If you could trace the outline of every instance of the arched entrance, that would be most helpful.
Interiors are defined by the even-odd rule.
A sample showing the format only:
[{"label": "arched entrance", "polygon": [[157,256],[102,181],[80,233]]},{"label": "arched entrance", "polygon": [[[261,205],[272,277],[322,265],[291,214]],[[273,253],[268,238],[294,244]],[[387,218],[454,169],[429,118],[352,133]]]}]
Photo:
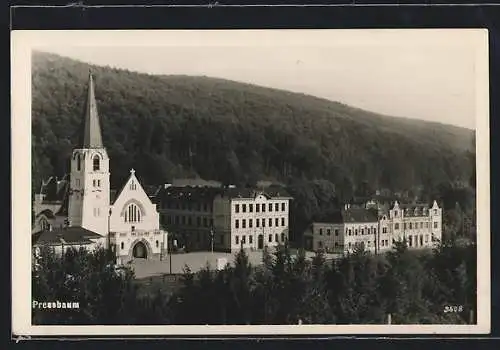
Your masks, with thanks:
[{"label": "arched entrance", "polygon": [[261,233],[258,237],[258,249],[263,249],[263,244],[264,246],[263,240],[263,236]]},{"label": "arched entrance", "polygon": [[138,242],[134,245],[133,250],[133,254],[132,254],[134,258],[138,258],[147,259],[147,249],[144,243],[142,242]]}]

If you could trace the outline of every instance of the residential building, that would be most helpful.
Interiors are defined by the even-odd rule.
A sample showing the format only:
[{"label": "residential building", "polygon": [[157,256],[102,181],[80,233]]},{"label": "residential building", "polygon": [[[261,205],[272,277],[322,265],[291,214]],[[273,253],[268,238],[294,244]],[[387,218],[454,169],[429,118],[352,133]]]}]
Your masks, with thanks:
[{"label": "residential building", "polygon": [[435,200],[431,205],[418,203],[412,204],[400,204],[396,201],[389,206],[379,205],[371,202],[362,207],[352,207],[348,204],[340,211],[314,221],[304,235],[306,249],[313,250],[321,249],[329,252],[346,253],[351,252],[358,246],[363,246],[365,250],[377,253],[391,249],[396,241],[406,240],[409,248],[430,248],[442,238],[442,210]]}]

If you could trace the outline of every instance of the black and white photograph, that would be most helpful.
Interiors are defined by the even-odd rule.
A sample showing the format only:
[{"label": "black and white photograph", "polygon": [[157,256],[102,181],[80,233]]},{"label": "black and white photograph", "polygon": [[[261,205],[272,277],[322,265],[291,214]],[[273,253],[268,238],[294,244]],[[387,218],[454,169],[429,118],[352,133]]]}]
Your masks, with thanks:
[{"label": "black and white photograph", "polygon": [[301,334],[488,333],[490,325],[490,295],[488,31],[471,29],[362,30],[80,31],[20,31],[12,33],[13,291],[13,326],[22,334],[54,335],[89,334],[220,334]]}]

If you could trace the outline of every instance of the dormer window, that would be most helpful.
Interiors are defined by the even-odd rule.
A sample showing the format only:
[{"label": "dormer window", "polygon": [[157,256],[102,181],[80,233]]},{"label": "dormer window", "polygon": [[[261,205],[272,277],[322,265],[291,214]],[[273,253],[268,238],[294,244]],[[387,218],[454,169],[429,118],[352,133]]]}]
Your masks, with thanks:
[{"label": "dormer window", "polygon": [[95,155],[93,159],[93,170],[95,171],[99,171],[100,169],[100,157],[97,155]]},{"label": "dormer window", "polygon": [[397,217],[398,217],[398,212],[396,209],[394,212],[394,216]]}]

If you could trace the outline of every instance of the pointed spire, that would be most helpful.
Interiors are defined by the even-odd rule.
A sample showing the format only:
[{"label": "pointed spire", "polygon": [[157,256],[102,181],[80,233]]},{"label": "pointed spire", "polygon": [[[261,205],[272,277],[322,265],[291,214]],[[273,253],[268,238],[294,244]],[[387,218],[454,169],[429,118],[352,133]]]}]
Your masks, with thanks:
[{"label": "pointed spire", "polygon": [[103,146],[97,106],[95,98],[94,85],[92,73],[89,68],[89,72],[88,89],[87,98],[85,106],[84,124],[84,128],[82,136],[81,145],[80,145],[83,149],[94,148],[103,148]]}]

